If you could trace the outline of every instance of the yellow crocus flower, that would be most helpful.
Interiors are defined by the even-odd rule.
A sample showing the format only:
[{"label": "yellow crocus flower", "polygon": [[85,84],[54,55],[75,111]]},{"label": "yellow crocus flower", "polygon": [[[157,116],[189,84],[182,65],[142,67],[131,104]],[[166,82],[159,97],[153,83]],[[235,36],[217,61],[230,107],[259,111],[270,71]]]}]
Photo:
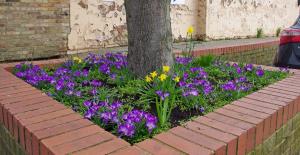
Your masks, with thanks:
[{"label": "yellow crocus flower", "polygon": [[152,81],[152,78],[147,75],[145,78],[145,81],[149,83],[150,82]]},{"label": "yellow crocus flower", "polygon": [[150,74],[153,79],[154,78],[158,75],[156,71],[155,71],[151,73]]},{"label": "yellow crocus flower", "polygon": [[167,75],[165,74],[161,74],[159,77],[160,81],[164,81],[167,77]]},{"label": "yellow crocus flower", "polygon": [[168,71],[169,73],[170,67],[169,66],[163,66],[163,72],[167,73]]},{"label": "yellow crocus flower", "polygon": [[179,82],[180,81],[180,77],[176,76],[174,79],[175,82]]},{"label": "yellow crocus flower", "polygon": [[194,29],[191,25],[189,28],[188,26],[187,32],[190,36],[194,31]]},{"label": "yellow crocus flower", "polygon": [[78,57],[73,57],[73,61],[78,61],[76,62],[81,63],[82,61],[82,59]]}]

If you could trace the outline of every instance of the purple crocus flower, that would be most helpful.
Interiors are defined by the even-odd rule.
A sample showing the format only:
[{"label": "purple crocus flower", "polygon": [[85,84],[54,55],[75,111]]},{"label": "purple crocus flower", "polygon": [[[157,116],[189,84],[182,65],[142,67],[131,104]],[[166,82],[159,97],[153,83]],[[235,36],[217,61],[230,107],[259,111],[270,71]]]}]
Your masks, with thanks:
[{"label": "purple crocus flower", "polygon": [[233,63],[233,65],[231,65],[235,68],[238,68],[239,67],[237,63]]},{"label": "purple crocus flower", "polygon": [[148,130],[149,134],[150,133],[152,132],[154,128],[156,128],[157,121],[154,116],[153,118],[149,119],[151,118],[146,119],[146,126]]},{"label": "purple crocus flower", "polygon": [[100,114],[100,118],[105,122],[107,123],[108,122],[112,119],[112,116],[110,112],[104,112]]},{"label": "purple crocus flower", "polygon": [[81,71],[75,71],[73,75],[76,77],[80,77],[81,75]]},{"label": "purple crocus flower", "polygon": [[105,74],[109,74],[110,72],[110,66],[109,68],[108,64],[104,64],[100,66],[99,71]]},{"label": "purple crocus flower", "polygon": [[177,57],[176,59],[176,63],[184,65],[186,65],[192,61],[192,59],[191,58],[181,57]]},{"label": "purple crocus flower", "polygon": [[22,78],[26,75],[25,74],[24,72],[17,72],[16,75],[17,77]]},{"label": "purple crocus flower", "polygon": [[73,95],[74,93],[75,92],[71,89],[70,89],[66,91],[65,90],[65,94],[69,96]]},{"label": "purple crocus flower", "polygon": [[85,69],[83,69],[82,74],[84,77],[87,77],[89,73],[89,70]]},{"label": "purple crocus flower", "polygon": [[74,96],[81,97],[81,91],[76,91],[74,94],[76,95]]},{"label": "purple crocus flower", "polygon": [[239,67],[237,67],[236,70],[237,73],[240,74],[242,73],[242,69]]},{"label": "purple crocus flower", "polygon": [[132,137],[134,135],[135,131],[135,126],[133,124],[129,123],[124,123],[126,124],[121,124],[118,128],[118,132],[122,135],[129,136],[127,137]]},{"label": "purple crocus flower", "polygon": [[75,83],[73,82],[67,82],[66,85],[69,89],[73,89],[75,85]]},{"label": "purple crocus flower", "polygon": [[88,100],[87,100],[83,102],[83,105],[88,108],[92,106],[92,102]]},{"label": "purple crocus flower", "polygon": [[252,64],[248,64],[244,67],[245,71],[252,71],[253,67],[253,65]]},{"label": "purple crocus flower", "polygon": [[236,86],[234,82],[232,81],[228,81],[228,82],[222,85],[221,86],[223,90],[229,91],[236,90]]},{"label": "purple crocus flower", "polygon": [[202,113],[205,111],[205,108],[201,106],[199,110],[200,110],[201,114]]},{"label": "purple crocus flower", "polygon": [[96,88],[94,88],[91,90],[91,94],[94,96],[97,95],[98,92]]},{"label": "purple crocus flower", "polygon": [[185,87],[186,86],[186,82],[182,81],[181,81],[178,83],[180,87]]},{"label": "purple crocus flower", "polygon": [[102,86],[102,82],[98,80],[92,80],[90,83],[90,85],[94,87],[98,87]]},{"label": "purple crocus flower", "polygon": [[63,85],[62,84],[58,84],[58,82],[55,87],[57,91],[59,91],[63,89]]},{"label": "purple crocus flower", "polygon": [[184,91],[182,95],[185,97],[190,96],[198,96],[199,94],[198,90],[194,89],[190,90],[188,90]]},{"label": "purple crocus flower", "polygon": [[258,77],[262,77],[264,74],[264,70],[260,69],[259,68],[256,72],[256,74]]},{"label": "purple crocus flower", "polygon": [[84,115],[84,118],[89,119],[91,119],[94,115],[95,113],[96,112],[91,109],[89,109],[89,111],[88,109]]},{"label": "purple crocus flower", "polygon": [[156,91],[156,94],[160,97],[163,102],[167,96],[168,97],[170,94],[168,92],[164,92],[160,90]]}]

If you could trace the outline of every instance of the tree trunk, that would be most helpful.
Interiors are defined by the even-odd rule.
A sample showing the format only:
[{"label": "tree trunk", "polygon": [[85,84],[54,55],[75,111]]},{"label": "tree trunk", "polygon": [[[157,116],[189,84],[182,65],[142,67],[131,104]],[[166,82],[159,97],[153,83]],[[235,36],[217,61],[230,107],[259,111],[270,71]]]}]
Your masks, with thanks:
[{"label": "tree trunk", "polygon": [[142,77],[151,72],[159,68],[163,65],[167,65],[171,66],[174,61],[172,51],[172,35],[170,13],[170,0],[125,0],[126,16],[127,21],[128,39],[128,65],[130,70],[135,74],[140,77]]}]

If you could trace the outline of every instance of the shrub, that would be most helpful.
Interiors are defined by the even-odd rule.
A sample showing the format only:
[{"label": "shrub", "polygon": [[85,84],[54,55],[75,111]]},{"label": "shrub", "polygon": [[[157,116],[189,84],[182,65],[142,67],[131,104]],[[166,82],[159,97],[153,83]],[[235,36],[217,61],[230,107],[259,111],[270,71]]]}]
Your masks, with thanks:
[{"label": "shrub", "polygon": [[256,37],[258,38],[262,38],[264,36],[263,31],[263,29],[262,28],[258,28],[257,31]]},{"label": "shrub", "polygon": [[277,28],[276,33],[276,37],[280,37],[279,36],[281,32],[281,28]]}]

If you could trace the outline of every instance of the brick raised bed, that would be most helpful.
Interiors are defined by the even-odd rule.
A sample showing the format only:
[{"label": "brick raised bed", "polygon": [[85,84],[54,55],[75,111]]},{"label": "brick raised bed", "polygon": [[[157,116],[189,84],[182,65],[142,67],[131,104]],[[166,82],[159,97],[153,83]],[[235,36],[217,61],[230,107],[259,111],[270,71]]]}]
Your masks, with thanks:
[{"label": "brick raised bed", "polygon": [[[169,131],[156,135],[153,139],[149,139],[131,146],[130,144],[95,125],[51,98],[47,96],[35,88],[14,76],[8,70],[16,64],[0,64],[0,121],[15,139],[28,154],[38,155],[63,154],[81,154],[85,155],[94,154],[128,154],[132,155],[137,154],[189,154],[206,155],[210,154],[223,155],[242,155],[248,153],[253,153],[259,148],[263,148],[265,141],[273,137],[274,133],[284,130],[282,133],[288,132],[284,129],[289,127],[289,122],[295,126],[294,130],[287,130],[299,134],[300,117],[298,113],[300,110],[300,71],[293,71],[294,75],[247,96],[206,115],[169,130]],[[59,63],[64,60],[54,60],[50,61],[40,61],[34,63],[41,65]],[[270,67],[265,67],[265,69],[277,69]]]}]

